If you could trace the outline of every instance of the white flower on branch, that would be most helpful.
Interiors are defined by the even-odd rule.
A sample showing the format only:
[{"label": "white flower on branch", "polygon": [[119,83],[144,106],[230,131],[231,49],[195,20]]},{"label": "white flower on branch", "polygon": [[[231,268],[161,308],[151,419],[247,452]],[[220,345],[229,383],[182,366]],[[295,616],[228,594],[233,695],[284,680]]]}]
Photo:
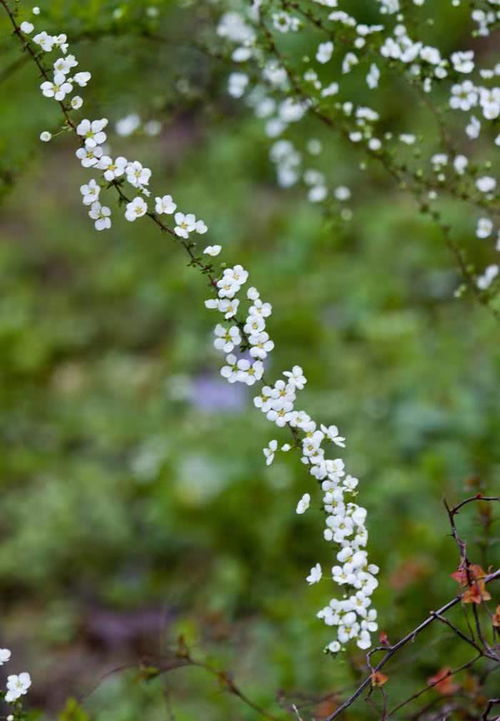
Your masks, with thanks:
[{"label": "white flower on branch", "polygon": [[26,672],[23,672],[18,675],[9,675],[7,678],[7,691],[5,695],[5,701],[8,703],[12,703],[18,700],[21,696],[26,694],[31,684],[31,679],[30,674]]},{"label": "white flower on branch", "polygon": [[137,219],[144,216],[147,212],[148,209],[147,204],[141,196],[136,196],[132,201],[127,204],[126,208],[125,217],[129,222],[133,222]]},{"label": "white flower on branch", "polygon": [[309,493],[305,493],[299,501],[296,508],[296,513],[300,515],[305,513],[308,509],[310,506],[311,497]]}]

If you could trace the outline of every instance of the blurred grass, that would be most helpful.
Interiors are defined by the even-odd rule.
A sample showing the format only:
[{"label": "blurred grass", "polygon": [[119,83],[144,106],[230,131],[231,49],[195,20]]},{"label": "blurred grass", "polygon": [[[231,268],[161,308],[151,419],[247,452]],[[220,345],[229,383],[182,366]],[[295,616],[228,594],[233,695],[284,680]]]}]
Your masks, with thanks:
[{"label": "blurred grass", "polygon": [[[202,306],[207,290],[175,245],[144,223],[140,228],[116,217],[111,233],[94,233],[80,202],[78,186],[90,176],[75,163],[71,138],[40,147],[38,133],[57,124],[56,110],[36,93],[37,76],[28,65],[1,84],[0,169],[13,171],[15,184],[3,197],[0,236],[1,483],[0,568],[3,644],[10,645],[34,677],[33,701],[54,713],[69,695],[87,694],[106,670],[165,649],[182,632],[200,655],[214,655],[219,666],[231,669],[259,702],[269,704],[278,689],[310,698],[345,689],[353,680],[350,660],[322,657],[329,630],[313,617],[332,591],[326,582],[308,589],[303,581],[313,563],[332,563],[321,535],[320,510],[297,519],[295,501],[310,485],[299,463],[284,457],[265,469],[260,449],[277,433],[253,410],[250,396],[221,384],[210,334],[215,318]],[[470,478],[479,478],[485,491],[498,484],[500,417],[498,402],[499,353],[494,323],[484,310],[452,296],[459,278],[437,232],[375,170],[361,180],[348,153],[330,136],[326,152],[341,183],[355,184],[355,215],[351,223],[327,220],[296,191],[276,190],[261,127],[223,97],[224,67],[202,68],[191,59],[192,91],[179,98],[174,47],[160,48],[129,37],[80,44],[81,66],[92,70],[96,81],[87,93],[89,113],[118,119],[132,110],[166,121],[160,138],[116,139],[114,150],[151,164],[159,191],[172,193],[181,207],[195,210],[209,225],[210,237],[224,245],[227,263],[242,262],[274,311],[269,327],[277,345],[270,371],[273,376],[299,362],[310,381],[300,400],[311,414],[339,426],[348,438],[347,461],[361,481],[360,502],[368,507],[372,557],[381,567],[381,586],[376,595],[382,627],[394,639],[453,594],[456,556],[440,501],[444,495],[452,502],[471,492]],[[92,718],[114,720],[165,715],[165,691],[173,696],[177,720],[253,717],[198,670],[184,669],[139,685],[133,670],[107,678],[85,702]],[[404,695],[443,665],[463,662],[463,651],[445,636],[412,650],[394,693]],[[109,3],[68,4],[39,3],[70,31],[99,24],[115,6]],[[478,540],[479,528],[471,508],[459,519],[471,542]],[[167,3],[158,3],[166,30],[180,17]],[[2,33],[1,50],[10,62],[15,57]],[[181,16],[179,33],[189,25],[189,14]],[[474,223],[464,216],[464,240]],[[143,18],[144,4],[127,6]],[[485,250],[474,249],[480,263]]]}]

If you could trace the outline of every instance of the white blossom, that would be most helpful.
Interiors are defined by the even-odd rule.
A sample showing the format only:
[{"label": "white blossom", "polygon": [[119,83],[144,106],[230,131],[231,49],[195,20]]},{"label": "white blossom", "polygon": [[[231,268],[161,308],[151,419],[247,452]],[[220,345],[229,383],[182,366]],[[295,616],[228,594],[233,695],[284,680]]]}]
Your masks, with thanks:
[{"label": "white blossom", "polygon": [[21,696],[26,694],[31,684],[31,679],[30,674],[26,672],[23,672],[18,675],[9,675],[7,678],[7,691],[5,695],[5,701],[8,703],[12,703],[20,698]]},{"label": "white blossom", "polygon": [[11,652],[10,650],[6,648],[2,648],[1,650],[0,648],[0,665],[2,665],[6,663],[10,660],[11,656]]},{"label": "white blossom", "polygon": [[303,514],[307,511],[310,506],[311,497],[309,493],[305,493],[299,501],[296,508],[296,513],[299,514]]},{"label": "white blossom", "polygon": [[98,200],[100,193],[100,187],[94,179],[92,179],[86,184],[80,186],[80,191],[82,195],[82,201],[84,205],[92,205],[94,201]]},{"label": "white blossom", "polygon": [[327,63],[331,59],[334,49],[334,44],[330,41],[319,44],[316,54],[316,59],[319,63],[323,64]]},{"label": "white blossom", "polygon": [[206,254],[214,257],[220,254],[222,247],[219,245],[210,245],[206,247],[205,248],[203,252]]},{"label": "white blossom", "polygon": [[158,214],[173,214],[177,207],[176,203],[173,200],[171,195],[163,195],[165,196],[155,198],[155,212]]},{"label": "white blossom", "polygon": [[100,231],[108,229],[111,227],[111,211],[109,207],[104,206],[103,207],[99,201],[94,201],[90,207],[89,213],[89,217],[95,221],[94,225],[96,230]]},{"label": "white blossom", "polygon": [[265,457],[266,461],[266,465],[271,465],[274,459],[275,454],[278,446],[277,440],[271,440],[266,448],[263,449],[263,453]]},{"label": "white blossom", "polygon": [[136,196],[131,202],[127,203],[125,217],[128,221],[132,222],[146,214],[148,209],[147,204],[141,196]]}]

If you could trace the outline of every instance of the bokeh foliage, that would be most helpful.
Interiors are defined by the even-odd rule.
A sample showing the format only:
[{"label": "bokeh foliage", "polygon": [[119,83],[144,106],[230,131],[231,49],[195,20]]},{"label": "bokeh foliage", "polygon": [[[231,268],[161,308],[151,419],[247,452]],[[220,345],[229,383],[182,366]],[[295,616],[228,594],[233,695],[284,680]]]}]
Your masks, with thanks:
[{"label": "bokeh foliage", "polygon": [[[311,700],[348,687],[361,656],[333,660],[322,655],[329,631],[313,616],[330,595],[327,582],[309,589],[303,580],[312,564],[332,562],[322,538],[319,510],[298,518],[293,508],[309,483],[296,459],[281,458],[267,470],[260,449],[275,435],[242,389],[227,388],[217,374],[219,360],[210,343],[214,319],[203,305],[207,289],[174,244],[151,228],[117,220],[109,234],[95,233],[81,205],[78,187],[90,176],[75,163],[73,139],[64,137],[45,147],[38,142],[40,130],[58,128],[57,110],[38,94],[35,68],[22,64],[3,17],[0,26],[0,176],[3,181],[0,235],[1,510],[0,581],[2,605],[2,644],[10,644],[34,676],[33,703],[60,713],[68,696],[86,695],[108,669],[163,652],[183,633],[196,652],[231,670],[260,702],[270,704],[277,691]],[[361,479],[362,502],[369,510],[372,555],[382,569],[376,600],[383,629],[394,639],[454,593],[455,552],[440,499],[456,500],[473,489],[494,490],[499,475],[498,330],[492,317],[470,300],[452,297],[460,278],[437,230],[374,168],[354,191],[354,218],[348,223],[325,217],[297,191],[276,189],[261,125],[225,96],[226,65],[189,45],[193,37],[211,47],[204,23],[217,8],[157,0],[155,18],[150,3],[78,2],[39,2],[48,26],[76,37],[80,64],[95,77],[85,96],[89,114],[117,120],[131,111],[163,123],[161,136],[114,139],[114,150],[151,164],[158,188],[207,220],[211,238],[225,246],[228,262],[242,262],[274,311],[270,329],[277,343],[271,374],[301,363],[309,379],[303,407],[347,434],[349,466]],[[165,688],[180,719],[248,719],[253,715],[197,669],[186,669],[140,684],[133,670],[108,677],[84,702],[91,718],[111,720],[165,716]],[[394,693],[408,693],[440,667],[462,662],[465,651],[445,635],[411,650]],[[325,156],[343,183],[357,182],[356,161],[331,134]],[[481,528],[471,508],[459,520],[471,542],[478,540]],[[70,703],[61,718],[84,721],[86,714]],[[403,125],[412,107],[391,108]],[[487,252],[479,245],[472,251],[480,264]],[[474,224],[464,216],[464,239]],[[388,110],[397,100],[388,93]],[[363,708],[350,718],[365,718]]]}]

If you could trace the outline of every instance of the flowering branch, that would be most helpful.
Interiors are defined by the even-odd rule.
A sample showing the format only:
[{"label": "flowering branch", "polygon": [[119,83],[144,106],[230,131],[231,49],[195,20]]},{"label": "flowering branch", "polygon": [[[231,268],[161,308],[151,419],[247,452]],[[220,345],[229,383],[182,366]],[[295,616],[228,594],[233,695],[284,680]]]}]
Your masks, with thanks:
[{"label": "flowering branch", "polygon": [[[367,688],[371,693],[372,687],[377,684],[380,673],[389,661],[404,647],[415,641],[416,637],[436,621],[444,624],[452,630],[458,637],[474,647],[479,652],[473,659],[457,669],[446,671],[446,677],[451,676],[469,667],[482,658],[487,658],[498,664],[500,660],[500,648],[493,649],[485,642],[477,609],[478,599],[472,604],[475,617],[478,639],[472,639],[447,619],[444,615],[460,603],[470,603],[470,591],[478,586],[482,594],[479,603],[490,598],[486,591],[488,585],[500,579],[500,568],[488,574],[478,572],[478,567],[470,564],[466,552],[466,544],[458,535],[454,518],[463,508],[471,503],[478,502],[492,503],[500,501],[500,497],[477,494],[452,507],[445,503],[452,532],[452,536],[456,543],[460,553],[459,571],[452,577],[465,581],[466,591],[460,593],[437,610],[431,611],[424,620],[395,644],[375,647],[367,653],[367,665],[370,672],[352,693],[325,721],[331,721],[338,717],[354,703]],[[418,697],[444,679],[441,677],[397,706],[384,718],[388,718],[405,705]],[[381,651],[385,654],[376,665],[371,664],[372,655]]]},{"label": "flowering branch", "polygon": [[[499,232],[494,220],[500,213],[496,177],[479,174],[492,168],[491,162],[482,163],[473,157],[472,144],[481,134],[489,141],[488,128],[497,131],[500,114],[500,88],[491,84],[498,72],[479,65],[472,50],[457,50],[447,57],[419,36],[427,21],[422,15],[426,0],[404,3],[399,0],[372,0],[373,9],[381,14],[380,22],[370,25],[356,17],[356,10],[338,10],[339,0],[314,0],[310,2],[287,0],[265,3],[260,0],[241,0],[234,10],[234,3],[221,19],[217,33],[233,45],[232,60],[244,70],[230,74],[228,89],[230,94],[245,101],[265,123],[265,132],[273,141],[269,156],[276,167],[279,184],[286,188],[301,182],[308,188],[309,201],[328,204],[332,196],[325,173],[305,164],[314,162],[306,156],[321,156],[321,141],[313,139],[303,143],[304,129],[298,141],[302,149],[284,135],[295,126],[312,116],[383,167],[401,189],[408,191],[415,199],[420,211],[436,223],[461,272],[466,288],[500,320],[500,312],[489,303],[493,294],[487,291],[499,274],[499,264],[489,265],[481,276],[477,277],[464,251],[452,235],[450,223],[445,221],[435,203],[445,194],[480,211],[476,232],[477,238],[488,238]],[[428,160],[430,168],[404,160],[404,145],[413,146],[418,138],[412,133],[383,132],[381,114],[370,105],[360,103],[359,86],[354,93],[342,81],[352,74],[359,74],[365,70],[367,91],[374,96],[385,75],[404,82],[404,90],[409,89],[430,112],[437,126],[438,146]],[[471,23],[477,25],[476,35],[489,36],[498,26],[499,12],[474,9],[485,4],[477,1],[471,3]],[[481,119],[472,114],[465,131],[470,147],[466,152],[457,150],[464,141],[454,142],[455,116],[476,109]],[[311,51],[291,60],[276,38],[299,35]],[[339,187],[332,194],[341,204],[351,196],[349,188]],[[332,83],[331,63],[341,64]],[[417,159],[428,153],[419,148],[414,154]],[[492,144],[492,153],[500,143],[498,134]],[[320,32],[323,37],[319,45],[313,38]],[[447,106],[439,105],[444,92]],[[350,211],[344,210],[340,217],[350,217]],[[500,250],[500,234],[495,249]],[[252,80],[256,70],[259,79]]]},{"label": "flowering branch", "polygon": [[[155,196],[154,210],[149,203],[151,171],[136,160],[111,156],[106,135],[108,119],[73,118],[83,106],[83,98],[73,94],[74,86],[85,87],[91,79],[90,72],[75,72],[79,61],[70,54],[66,34],[52,35],[44,30],[31,37],[35,27],[28,19],[21,22],[7,0],[0,0],[20,43],[41,74],[41,94],[56,101],[64,117],[63,130],[72,132],[79,140],[76,155],[82,166],[99,174],[81,187],[82,200],[98,232],[111,228],[111,209],[101,203],[101,193],[113,192],[119,206],[125,206],[125,219],[132,223],[145,216],[178,243],[188,256],[188,263],[206,277],[211,294],[205,306],[220,313],[224,319],[214,327],[214,346],[225,355],[221,375],[229,382],[258,387],[253,404],[279,429],[285,428],[291,442],[284,444],[273,438],[263,452],[268,466],[278,452],[296,451],[321,491],[325,541],[334,544],[335,561],[330,576],[341,589],[342,599],[334,598],[316,615],[338,632],[325,650],[334,655],[353,642],[364,651],[371,647],[371,634],[377,630],[377,612],[372,606],[372,595],[377,586],[378,568],[368,560],[367,510],[355,502],[359,480],[347,473],[342,458],[329,458],[325,446],[345,448],[345,440],[336,426],[325,427],[296,406],[297,396],[308,382],[300,366],[294,366],[273,383],[267,381],[266,362],[275,345],[265,326],[273,310],[254,286],[240,294],[250,275],[241,265],[219,269],[211,259],[221,254],[221,245],[208,245],[200,252],[193,237],[207,233],[207,225],[193,214],[180,212],[171,195]],[[423,211],[438,223],[467,281],[480,302],[487,304],[486,285],[479,284],[439,211],[431,207],[428,197],[442,187],[443,166],[447,163],[440,154],[431,159],[434,174],[430,179],[393,160],[374,131],[378,116],[372,109],[347,102],[325,110],[321,100],[337,93],[334,83],[326,88],[314,73],[303,79],[290,65],[275,40],[261,2],[252,2],[250,17],[265,36],[265,48],[279,64],[267,69],[267,82],[288,93],[279,120],[284,128],[310,111],[327,126],[336,130],[383,165],[393,178],[412,192]],[[492,502],[500,499],[478,495],[447,510],[453,537],[460,552],[460,567],[454,576],[464,589],[393,645],[378,646],[367,653],[368,675],[346,701],[326,719],[332,721],[352,705],[366,689],[381,688],[387,679],[380,671],[396,654],[436,621],[452,630],[457,637],[474,648],[479,654],[455,671],[446,672],[388,713],[385,688],[383,719],[480,658],[499,661],[498,651],[487,642],[477,607],[490,598],[487,586],[500,577],[500,570],[486,572],[469,561],[465,543],[458,534],[454,519],[461,509],[474,501]],[[411,41],[404,26],[378,45],[365,39],[382,31],[375,26],[364,30],[346,14],[333,12],[333,21],[357,30],[357,47],[375,50],[383,57],[406,64],[420,59],[422,93],[452,67],[454,73],[469,72],[470,53],[457,53],[444,60],[436,50]],[[239,42],[234,52],[244,62],[256,52],[255,29],[232,17],[233,28],[226,16],[221,34]],[[185,648],[180,655],[186,665],[198,665],[217,676],[225,688],[270,721],[277,721],[247,697],[228,675],[193,659]],[[489,176],[473,177],[478,195],[463,191],[463,199],[492,211],[496,181]],[[500,100],[486,88],[473,88],[474,103],[480,106],[486,119],[495,120],[500,114]],[[459,603],[472,604],[474,627],[469,636],[444,616]],[[274,28],[283,33],[300,26],[299,20],[285,13],[270,15]],[[323,29],[323,21],[294,1],[286,0],[283,6],[297,11],[318,29]],[[328,63],[334,50],[332,38],[318,47],[316,57],[320,64]],[[7,690],[23,695],[32,681],[20,674]],[[296,512],[301,516],[311,506],[311,495],[306,491],[297,503]],[[316,563],[305,580],[311,585],[322,580],[324,570]],[[347,74],[360,60],[349,51],[343,58],[343,73]],[[367,80],[370,88],[377,86],[380,70],[372,63]],[[478,230],[485,238],[492,234],[493,222],[483,218]],[[61,55],[49,69],[41,58],[57,49]],[[435,111],[443,143],[452,151],[440,114]],[[353,31],[341,27],[341,32],[327,35],[341,43],[345,32],[348,43]],[[234,77],[230,84],[236,97],[247,81]],[[313,198],[321,198],[323,181],[315,174]],[[455,170],[461,177],[468,163],[455,157]],[[378,0],[390,15],[397,0]],[[305,92],[304,81],[311,83],[320,96]],[[382,660],[372,666],[372,654],[383,652]],[[336,8],[336,0],[321,0],[320,5]],[[452,195],[461,190],[459,181],[450,185]],[[52,133],[43,131],[40,140],[50,142]],[[283,164],[282,145],[276,161]],[[460,98],[463,86],[451,94]],[[492,705],[485,710],[486,719]]]},{"label": "flowering branch", "polygon": [[[189,263],[207,277],[213,296],[205,302],[207,308],[219,311],[232,325],[216,324],[214,346],[224,354],[226,363],[220,373],[230,383],[243,383],[249,386],[260,385],[260,393],[254,397],[254,404],[277,428],[287,428],[293,442],[279,445],[281,452],[300,451],[302,461],[322,491],[322,505],[325,518],[324,539],[337,545],[336,564],[331,568],[331,577],[345,592],[342,599],[334,599],[317,614],[326,624],[337,628],[337,638],[326,647],[329,653],[337,653],[351,640],[364,650],[371,646],[371,633],[377,630],[377,613],[371,606],[371,597],[377,585],[378,567],[369,562],[367,551],[368,534],[365,524],[367,511],[352,500],[357,494],[358,479],[346,473],[343,459],[326,457],[323,443],[328,442],[336,448],[346,445],[336,426],[327,427],[316,422],[303,410],[295,409],[297,393],[308,383],[301,367],[295,366],[270,386],[264,376],[264,363],[275,346],[266,329],[266,320],[272,313],[271,304],[262,301],[256,287],[249,288],[243,301],[237,296],[248,279],[248,272],[240,265],[224,269],[221,277],[217,278],[213,264],[206,262],[199,254],[191,234],[206,234],[207,225],[190,213],[180,213],[171,195],[156,196],[154,212],[148,205],[151,170],[121,156],[114,158],[104,153],[107,119],[74,121],[71,114],[83,106],[80,96],[72,97],[69,106],[66,99],[73,91],[74,84],[85,87],[90,80],[90,73],[73,71],[79,62],[70,53],[66,35],[51,35],[43,30],[32,37],[34,26],[30,21],[19,22],[6,0],[0,0],[24,49],[34,61],[44,81],[40,87],[43,95],[56,101],[63,113],[66,128],[78,136],[81,145],[75,153],[83,167],[101,171],[104,179],[98,182],[94,179],[81,187],[84,205],[90,207],[89,214],[99,232],[111,226],[111,209],[100,202],[101,190],[115,190],[120,204],[126,205],[125,218],[132,223],[145,216],[178,242],[189,256]],[[63,55],[54,62],[52,72],[45,67],[35,46],[47,54],[57,48]],[[274,438],[264,450],[267,465],[271,464],[278,449],[278,441]],[[320,564],[315,564],[307,577],[308,584],[319,583],[323,574]],[[311,495],[305,492],[297,505],[297,514],[305,514],[311,503]],[[214,257],[220,253],[221,245],[211,245],[204,249],[203,254]],[[175,225],[171,226],[162,219],[166,215],[174,215]],[[138,193],[132,198],[124,188],[125,182]],[[50,133],[43,132],[40,139],[47,141],[51,139]],[[240,303],[248,305],[246,313],[241,315]]]}]

